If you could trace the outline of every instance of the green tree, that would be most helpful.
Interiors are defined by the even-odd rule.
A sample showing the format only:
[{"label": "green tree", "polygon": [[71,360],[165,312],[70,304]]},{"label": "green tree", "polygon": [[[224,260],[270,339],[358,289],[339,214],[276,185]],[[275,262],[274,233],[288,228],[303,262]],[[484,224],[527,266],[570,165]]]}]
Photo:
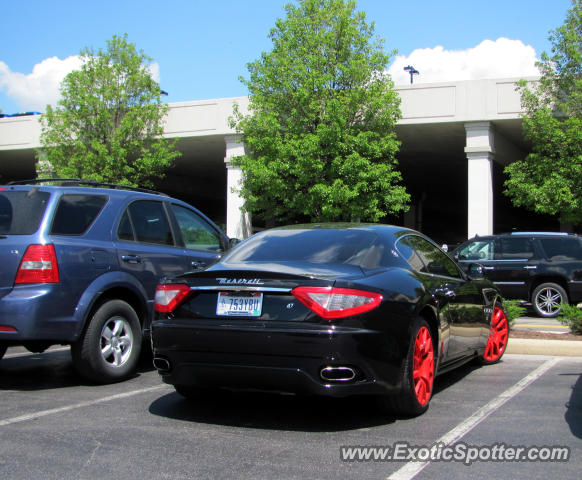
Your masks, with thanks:
[{"label": "green tree", "polygon": [[505,169],[508,178],[505,183],[505,193],[510,196],[515,206],[522,206],[539,213],[559,216],[562,221],[578,223],[582,220],[582,0],[573,0],[572,5],[562,26],[550,32],[549,39],[552,45],[551,56],[544,52],[538,66],[541,73],[540,81],[530,85],[524,80],[519,82],[522,104],[524,108],[523,125],[524,135],[532,144],[531,153],[524,159],[508,165]]},{"label": "green tree", "polygon": [[47,171],[42,175],[80,178],[128,185],[152,187],[152,179],[162,177],[179,153],[175,151],[175,142],[163,138],[163,119],[167,112],[168,107],[160,102],[161,89],[153,78],[149,66],[152,60],[124,37],[114,36],[108,41],[106,50],[85,48],[81,52],[83,63],[81,70],[73,71],[66,76],[61,85],[61,97],[55,110],[49,105],[41,119],[42,125],[40,158]]},{"label": "green tree", "polygon": [[385,72],[391,56],[384,53],[382,39],[374,37],[374,24],[366,22],[365,13],[356,11],[356,2],[343,0],[299,0],[297,5],[285,5],[286,18],[277,20],[269,35],[273,45],[272,50],[247,66],[251,78],[241,80],[249,89],[250,113],[244,117],[236,107],[234,121],[245,145],[245,155],[234,160],[243,170],[242,195],[245,199],[245,208],[264,219],[268,226],[278,223],[297,221],[337,221],[357,219],[364,221],[376,221],[385,216],[406,210],[409,197],[404,187],[399,185],[402,176],[397,169],[395,157],[400,145],[395,136],[395,125],[400,116],[399,99],[392,82]]}]

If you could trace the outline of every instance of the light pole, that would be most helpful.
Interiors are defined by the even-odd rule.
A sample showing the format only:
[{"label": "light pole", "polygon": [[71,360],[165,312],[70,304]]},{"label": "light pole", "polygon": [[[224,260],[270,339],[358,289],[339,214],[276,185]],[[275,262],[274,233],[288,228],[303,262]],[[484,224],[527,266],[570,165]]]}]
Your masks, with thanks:
[{"label": "light pole", "polygon": [[405,67],[404,68],[405,71],[409,71],[410,75],[410,83],[413,84],[413,76],[419,74],[419,70],[418,72],[413,66],[409,65]]}]

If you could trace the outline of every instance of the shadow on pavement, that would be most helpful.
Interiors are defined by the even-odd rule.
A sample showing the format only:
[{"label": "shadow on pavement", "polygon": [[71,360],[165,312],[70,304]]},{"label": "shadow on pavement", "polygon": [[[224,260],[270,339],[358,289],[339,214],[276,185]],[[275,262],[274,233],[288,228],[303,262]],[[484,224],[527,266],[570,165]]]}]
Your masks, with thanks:
[{"label": "shadow on pavement", "polygon": [[[159,398],[150,405],[149,412],[155,415],[184,421],[246,428],[314,432],[335,432],[387,425],[398,420],[416,420],[393,414],[381,414],[377,409],[373,398],[365,396],[356,396],[344,398],[334,398],[311,396],[282,395],[274,393],[220,390],[206,392],[195,399],[186,399],[177,393],[170,393]],[[459,381],[479,367],[472,364],[468,364],[436,378],[434,389],[435,395]]]},{"label": "shadow on pavement", "polygon": [[240,392],[221,390],[203,395],[196,399],[186,399],[176,393],[171,393],[159,398],[150,405],[150,413],[163,417],[192,422],[246,428],[314,432],[334,432],[386,425],[395,421],[396,416],[382,416],[374,412],[373,401],[368,397],[333,398],[310,396],[283,395],[258,392]]},{"label": "shadow on pavement", "polygon": [[[21,355],[15,356],[8,354],[0,362],[0,390],[36,391],[79,386],[89,386],[98,385],[83,378],[76,371],[72,362],[70,348],[55,350],[48,350],[42,353],[32,353],[26,352]],[[153,370],[151,356],[143,355],[141,359],[135,376]]]},{"label": "shadow on pavement", "polygon": [[565,419],[573,435],[582,440],[582,374],[576,374],[578,377],[577,382],[573,385],[571,397],[566,405],[567,409],[565,415]]}]

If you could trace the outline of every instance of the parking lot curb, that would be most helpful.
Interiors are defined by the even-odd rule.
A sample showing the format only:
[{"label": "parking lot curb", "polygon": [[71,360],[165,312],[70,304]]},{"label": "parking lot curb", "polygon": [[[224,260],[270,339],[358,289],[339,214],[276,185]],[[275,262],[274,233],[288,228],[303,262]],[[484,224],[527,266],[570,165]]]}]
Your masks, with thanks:
[{"label": "parking lot curb", "polygon": [[558,340],[538,340],[532,339],[510,338],[507,346],[506,353],[511,354],[524,354],[541,355],[564,356],[582,356],[582,341]]}]

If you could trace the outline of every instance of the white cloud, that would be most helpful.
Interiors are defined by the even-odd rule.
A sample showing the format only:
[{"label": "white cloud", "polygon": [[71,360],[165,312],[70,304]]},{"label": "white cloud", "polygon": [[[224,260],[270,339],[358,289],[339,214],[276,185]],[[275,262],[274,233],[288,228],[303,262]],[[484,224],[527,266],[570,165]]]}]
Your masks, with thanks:
[{"label": "white cloud", "polygon": [[519,40],[512,40],[505,38],[500,38],[495,41],[485,40],[475,47],[465,50],[446,50],[441,46],[430,48],[414,50],[409,56],[396,56],[388,71],[396,85],[410,84],[410,75],[408,71],[404,71],[404,67],[411,65],[421,73],[414,76],[414,83],[426,83],[497,78],[525,77],[540,75],[535,65],[536,59],[535,49],[531,46],[526,45]]},{"label": "white cloud", "polygon": [[[39,111],[44,112],[47,104],[55,106],[60,97],[60,85],[65,76],[72,71],[81,68],[82,62],[80,56],[71,56],[63,60],[53,57],[46,59],[33,67],[32,73],[26,74],[11,71],[9,67],[4,62],[0,61],[0,89],[20,107],[20,111]],[[153,63],[147,66],[154,79],[159,83],[159,64]]]},{"label": "white cloud", "polygon": [[26,74],[11,71],[5,63],[0,61],[0,88],[20,106],[23,111],[33,110],[44,111],[47,104],[55,105],[59,98],[59,89],[61,81],[70,72],[81,67],[81,59],[77,56],[71,56],[63,60],[53,57],[46,59],[33,67],[32,73]]},{"label": "white cloud", "polygon": [[147,65],[146,69],[147,69],[154,80],[159,84],[160,82],[160,70],[159,65],[156,61],[152,63]]}]

